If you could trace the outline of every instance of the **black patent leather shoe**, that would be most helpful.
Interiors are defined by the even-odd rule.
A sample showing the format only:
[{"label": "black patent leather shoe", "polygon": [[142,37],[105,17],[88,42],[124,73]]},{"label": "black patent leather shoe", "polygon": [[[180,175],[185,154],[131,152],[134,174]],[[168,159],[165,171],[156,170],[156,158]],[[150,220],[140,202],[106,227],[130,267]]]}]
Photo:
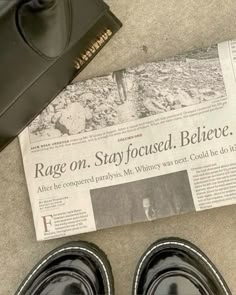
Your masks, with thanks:
[{"label": "black patent leather shoe", "polygon": [[187,241],[175,238],[170,238],[157,241],[148,249],[139,262],[136,272],[133,287],[133,295],[231,295],[230,291],[223,279],[215,267],[202,251],[201,251],[195,246]]},{"label": "black patent leather shoe", "polygon": [[113,295],[114,293],[111,267],[104,253],[98,248],[95,245],[84,242],[73,242],[60,247],[51,252],[40,261],[28,275],[16,292],[16,295],[105,295]]}]

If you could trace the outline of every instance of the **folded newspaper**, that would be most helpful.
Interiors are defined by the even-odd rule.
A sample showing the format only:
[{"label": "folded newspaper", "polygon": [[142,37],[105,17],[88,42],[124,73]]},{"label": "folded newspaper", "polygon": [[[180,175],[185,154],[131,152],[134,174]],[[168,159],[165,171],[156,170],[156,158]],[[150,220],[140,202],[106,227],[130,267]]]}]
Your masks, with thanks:
[{"label": "folded newspaper", "polygon": [[151,220],[192,211],[198,211],[236,203],[236,41],[230,41],[212,47],[161,61],[142,65],[108,75],[69,85],[33,122],[19,137],[37,237],[39,241],[77,234],[120,225]]}]

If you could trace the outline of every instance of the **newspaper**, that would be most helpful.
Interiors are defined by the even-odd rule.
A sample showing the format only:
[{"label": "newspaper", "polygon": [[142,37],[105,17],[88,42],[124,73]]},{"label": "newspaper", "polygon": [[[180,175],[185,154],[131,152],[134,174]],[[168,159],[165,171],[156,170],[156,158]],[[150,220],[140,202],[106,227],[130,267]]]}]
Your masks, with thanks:
[{"label": "newspaper", "polygon": [[192,211],[198,211],[236,203],[236,41],[229,41],[207,49],[203,49],[158,62],[145,64],[108,75],[69,85],[19,136],[26,178],[33,214],[37,240],[45,240],[88,232],[110,227],[155,219]]}]

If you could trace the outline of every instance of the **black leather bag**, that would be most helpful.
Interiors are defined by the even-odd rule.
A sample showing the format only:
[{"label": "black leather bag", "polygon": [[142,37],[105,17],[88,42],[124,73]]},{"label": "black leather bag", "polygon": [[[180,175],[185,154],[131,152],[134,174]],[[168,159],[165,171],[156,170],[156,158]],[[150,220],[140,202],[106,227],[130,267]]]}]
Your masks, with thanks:
[{"label": "black leather bag", "polygon": [[9,1],[0,1],[0,151],[24,129],[77,74],[84,68],[117,31],[121,27],[121,23],[110,11],[108,6],[101,0],[13,0]]}]

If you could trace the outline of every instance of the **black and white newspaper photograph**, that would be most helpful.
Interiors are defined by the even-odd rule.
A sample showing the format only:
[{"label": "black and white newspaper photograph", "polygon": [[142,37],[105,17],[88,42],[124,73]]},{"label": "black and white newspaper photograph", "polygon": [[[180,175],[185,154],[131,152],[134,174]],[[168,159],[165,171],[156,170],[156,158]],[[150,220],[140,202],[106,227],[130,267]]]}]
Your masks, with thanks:
[{"label": "black and white newspaper photograph", "polygon": [[227,97],[219,58],[217,45],[209,48],[197,50],[192,52],[162,61],[153,63],[149,63],[136,67],[115,72],[109,75],[75,83],[66,87],[66,88],[33,122],[29,127],[30,139],[32,143],[44,140],[75,135],[149,117],[155,115],[176,110],[219,98]]},{"label": "black and white newspaper photograph", "polygon": [[187,171],[186,170],[169,174],[118,185],[92,190],[90,191],[91,197],[95,221],[96,221],[96,228],[99,229],[126,224],[131,224],[137,222],[154,220],[160,218],[193,211],[195,210]]}]

